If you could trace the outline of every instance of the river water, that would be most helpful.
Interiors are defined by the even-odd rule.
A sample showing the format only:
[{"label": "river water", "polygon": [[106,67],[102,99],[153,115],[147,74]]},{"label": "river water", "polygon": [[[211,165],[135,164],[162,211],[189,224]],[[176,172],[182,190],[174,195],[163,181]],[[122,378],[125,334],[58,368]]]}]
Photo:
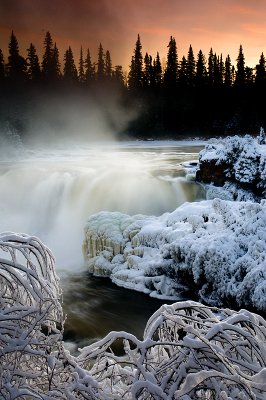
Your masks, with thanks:
[{"label": "river water", "polygon": [[0,163],[0,228],[2,232],[7,231],[21,232],[37,236],[51,249],[56,258],[56,266],[64,292],[64,308],[68,316],[66,326],[66,338],[79,343],[97,339],[112,330],[126,330],[141,336],[146,320],[162,303],[140,293],[129,291],[115,286],[107,279],[90,277],[84,270],[82,251],[83,231],[87,218],[93,213],[104,210],[111,211],[118,211],[130,214],[158,215],[173,210],[186,201],[193,201],[202,199],[206,196],[202,187],[185,179],[186,173],[182,163],[197,159],[199,151],[203,148],[203,144],[198,142],[143,142],[134,142],[112,143],[88,146],[74,146],[70,148],[50,149],[32,149]]}]

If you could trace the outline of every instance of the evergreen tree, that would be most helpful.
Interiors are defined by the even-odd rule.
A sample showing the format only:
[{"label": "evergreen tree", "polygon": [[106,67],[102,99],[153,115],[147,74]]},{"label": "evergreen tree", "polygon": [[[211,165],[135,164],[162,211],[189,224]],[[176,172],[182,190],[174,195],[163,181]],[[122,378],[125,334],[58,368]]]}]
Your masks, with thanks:
[{"label": "evergreen tree", "polygon": [[44,41],[44,51],[42,63],[42,73],[45,80],[48,81],[53,82],[57,80],[61,75],[59,57],[59,52],[55,42],[55,44],[53,44],[53,42],[52,37],[49,31],[47,31]]},{"label": "evergreen tree", "polygon": [[91,50],[87,49],[87,53],[85,61],[85,79],[87,83],[92,83],[95,79],[95,67],[92,63],[91,58],[90,51]]},{"label": "evergreen tree", "polygon": [[60,65],[59,56],[59,51],[57,47],[56,42],[54,45],[52,57],[52,65],[53,69],[52,70],[54,79],[58,79],[61,75]]},{"label": "evergreen tree", "polygon": [[187,59],[183,56],[180,64],[179,71],[179,76],[178,78],[179,84],[181,87],[185,87],[187,84]]},{"label": "evergreen tree", "polygon": [[129,73],[128,78],[128,86],[130,90],[137,90],[141,88],[142,87],[143,67],[142,47],[139,34],[138,35],[134,51],[134,55],[132,57]]},{"label": "evergreen tree", "polygon": [[214,57],[212,48],[211,48],[209,53],[208,62],[208,76],[209,84],[212,86],[214,82]]},{"label": "evergreen tree", "polygon": [[154,82],[155,86],[158,87],[161,85],[162,81],[162,68],[159,54],[157,51],[157,54],[153,64]]},{"label": "evergreen tree", "polygon": [[264,85],[266,82],[266,63],[264,54],[262,53],[260,57],[259,63],[260,64],[256,65],[256,70],[255,83],[258,85]]},{"label": "evergreen tree", "polygon": [[80,83],[84,83],[86,79],[85,75],[85,71],[83,55],[83,50],[81,46],[80,53],[79,63],[78,72],[78,79]]},{"label": "evergreen tree", "polygon": [[66,51],[64,57],[64,66],[63,73],[64,79],[68,81],[73,83],[77,82],[78,75],[77,70],[75,65],[73,53],[71,48],[69,45],[69,47]]},{"label": "evergreen tree", "polygon": [[213,84],[215,87],[219,87],[221,84],[221,79],[222,81],[220,74],[220,61],[218,56],[217,58],[216,52],[213,57]]},{"label": "evergreen tree", "polygon": [[206,62],[205,57],[201,49],[199,52],[197,56],[196,69],[196,83],[198,86],[202,86],[206,84],[207,76]]},{"label": "evergreen tree", "polygon": [[153,78],[152,75],[152,57],[148,55],[147,51],[144,58],[144,62],[143,79],[143,87],[146,88],[151,86]]},{"label": "evergreen tree", "polygon": [[232,85],[233,78],[232,75],[232,68],[230,56],[229,55],[226,57],[225,64],[225,70],[224,83],[227,87],[231,87]]},{"label": "evergreen tree", "polygon": [[178,61],[177,48],[175,38],[171,36],[170,39],[168,46],[167,62],[165,71],[164,76],[164,82],[166,87],[170,87],[171,88],[175,87],[177,82],[178,76]]},{"label": "evergreen tree", "polygon": [[2,50],[0,48],[0,82],[3,82],[5,78],[5,69],[4,58]]},{"label": "evergreen tree", "polygon": [[237,59],[237,68],[236,72],[235,85],[239,87],[243,87],[245,84],[245,59],[244,57],[242,45],[240,45],[239,52]]},{"label": "evergreen tree", "polygon": [[117,65],[116,67],[115,65],[114,72],[114,78],[115,80],[118,84],[119,85],[123,86],[124,84],[124,77],[123,70],[121,65]]},{"label": "evergreen tree", "polygon": [[106,51],[105,60],[105,75],[108,80],[110,80],[112,76],[112,65],[111,56],[109,50]]},{"label": "evergreen tree", "polygon": [[225,65],[223,61],[223,57],[221,53],[220,57],[219,66],[219,82],[221,86],[224,82],[225,69]]},{"label": "evergreen tree", "polygon": [[26,61],[19,53],[19,47],[17,39],[13,31],[12,31],[8,48],[9,48],[9,52],[7,68],[7,75],[10,80],[14,82],[21,82],[25,80],[26,74],[26,68],[27,66]]},{"label": "evergreen tree", "polygon": [[253,72],[253,68],[251,68],[247,66],[245,68],[245,84],[250,87],[253,85],[255,78]]},{"label": "evergreen tree", "polygon": [[189,85],[193,85],[195,80],[196,68],[196,64],[194,55],[193,50],[191,45],[190,45],[188,53],[187,62],[187,80]]},{"label": "evergreen tree", "polygon": [[41,71],[38,57],[35,46],[31,43],[28,49],[27,50],[27,65],[28,63],[27,75],[29,80],[34,81],[36,82],[40,80],[41,75]]},{"label": "evergreen tree", "polygon": [[101,42],[98,49],[98,55],[97,72],[97,80],[102,82],[105,76],[105,64],[103,48]]}]

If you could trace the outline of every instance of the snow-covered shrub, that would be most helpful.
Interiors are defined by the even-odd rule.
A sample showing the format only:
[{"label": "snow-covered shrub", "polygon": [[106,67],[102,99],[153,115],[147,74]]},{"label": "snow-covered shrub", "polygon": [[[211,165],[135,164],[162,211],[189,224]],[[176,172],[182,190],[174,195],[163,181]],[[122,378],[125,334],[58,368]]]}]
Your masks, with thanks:
[{"label": "snow-covered shrub", "polygon": [[265,399],[266,387],[266,321],[260,316],[244,310],[236,312],[227,309],[221,310],[189,301],[162,306],[147,322],[142,341],[128,332],[110,332],[105,338],[80,350],[80,355],[76,357],[70,355],[62,342],[63,317],[61,305],[61,293],[54,267],[54,261],[50,252],[37,238],[9,233],[0,235],[0,289],[1,293],[0,316],[0,397],[6,400],[17,399],[68,400],[89,399],[93,400],[176,399],[182,400],[197,399]]}]

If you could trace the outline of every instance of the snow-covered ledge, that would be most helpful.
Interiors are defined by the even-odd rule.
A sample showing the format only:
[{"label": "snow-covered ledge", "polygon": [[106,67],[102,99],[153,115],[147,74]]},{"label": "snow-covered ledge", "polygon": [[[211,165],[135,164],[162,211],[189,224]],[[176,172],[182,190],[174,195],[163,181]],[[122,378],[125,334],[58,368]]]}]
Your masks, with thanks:
[{"label": "snow-covered ledge", "polygon": [[85,228],[85,238],[83,246],[84,254],[89,271],[97,275],[108,276],[118,285],[143,292],[155,297],[166,299],[177,299],[187,291],[193,291],[194,295],[209,304],[254,307],[258,310],[266,311],[266,200],[260,203],[244,202],[235,202],[216,199],[193,203],[186,203],[171,213],[167,213],[159,217],[129,216],[121,213],[101,212],[90,217]]}]

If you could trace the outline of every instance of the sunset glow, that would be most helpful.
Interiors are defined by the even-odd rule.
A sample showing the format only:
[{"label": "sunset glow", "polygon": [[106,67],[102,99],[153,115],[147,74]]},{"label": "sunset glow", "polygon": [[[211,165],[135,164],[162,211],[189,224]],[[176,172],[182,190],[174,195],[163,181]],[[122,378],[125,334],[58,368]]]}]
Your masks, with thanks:
[{"label": "sunset glow", "polygon": [[46,30],[50,31],[59,48],[61,55],[70,44],[72,48],[77,61],[81,45],[85,49],[89,47],[93,58],[97,58],[97,49],[100,41],[104,48],[110,50],[114,65],[121,64],[124,69],[128,69],[138,32],[140,36],[144,55],[146,51],[154,57],[158,50],[162,59],[166,58],[169,36],[174,36],[177,42],[179,59],[186,55],[190,44],[191,44],[196,55],[201,48],[206,57],[211,47],[218,54],[223,54],[224,59],[229,53],[234,64],[238,53],[239,45],[242,44],[247,65],[254,67],[258,62],[261,52],[266,51],[266,30],[265,26],[266,4],[264,0],[255,0],[251,2],[246,0],[189,0],[185,2],[177,0],[112,0],[56,0],[52,2],[47,2],[43,0],[0,0],[0,46],[6,57],[11,30],[13,29],[18,39],[21,51],[23,55],[31,42],[36,45],[40,58],[43,50],[43,41]]}]

